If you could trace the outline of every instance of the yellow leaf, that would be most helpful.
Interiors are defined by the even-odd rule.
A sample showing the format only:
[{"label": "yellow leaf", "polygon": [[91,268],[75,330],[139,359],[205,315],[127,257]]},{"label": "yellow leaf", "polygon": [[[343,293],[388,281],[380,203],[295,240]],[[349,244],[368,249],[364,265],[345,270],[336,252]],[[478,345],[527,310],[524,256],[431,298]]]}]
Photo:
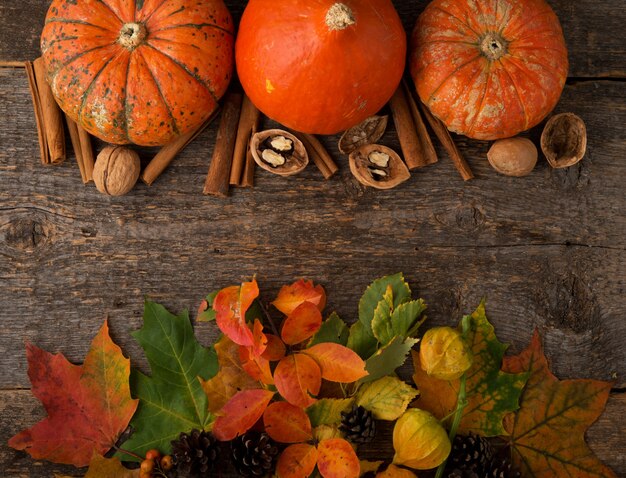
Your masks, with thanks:
[{"label": "yellow leaf", "polygon": [[357,405],[361,406],[373,413],[376,419],[392,421],[397,419],[405,412],[408,405],[418,394],[417,390],[402,381],[396,377],[386,376],[374,382],[364,384],[360,389],[357,395]]},{"label": "yellow leaf", "polygon": [[417,478],[417,475],[410,471],[391,464],[387,469],[381,472],[376,474],[376,478]]},{"label": "yellow leaf", "polygon": [[131,470],[125,468],[117,458],[112,458],[108,459],[96,454],[92,457],[87,473],[86,473],[85,478],[135,478],[139,477],[139,469]]}]

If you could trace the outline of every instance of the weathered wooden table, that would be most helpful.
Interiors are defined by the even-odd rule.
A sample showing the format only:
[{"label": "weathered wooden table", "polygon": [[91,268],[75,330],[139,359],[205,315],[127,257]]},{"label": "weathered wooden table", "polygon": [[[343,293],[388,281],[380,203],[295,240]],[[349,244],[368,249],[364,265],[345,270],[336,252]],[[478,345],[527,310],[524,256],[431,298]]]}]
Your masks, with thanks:
[{"label": "weathered wooden table", "polygon": [[[624,415],[626,411],[626,187],[626,33],[626,4],[621,0],[549,0],[561,19],[570,51],[570,77],[557,112],[573,111],[583,117],[589,129],[589,147],[585,161],[567,170],[552,170],[543,159],[529,178],[515,179],[495,174],[485,159],[488,143],[456,138],[478,178],[464,184],[441,148],[439,163],[416,172],[408,183],[389,193],[363,189],[351,176],[345,158],[339,158],[334,137],[324,139],[341,163],[341,173],[327,182],[313,166],[298,177],[283,179],[258,171],[254,190],[235,189],[227,200],[204,197],[201,192],[216,132],[215,124],[186,149],[164,175],[150,188],[141,184],[126,198],[109,198],[98,193],[92,185],[83,186],[73,158],[59,167],[41,167],[32,107],[22,62],[38,57],[38,39],[48,4],[47,0],[1,0],[0,15],[0,475],[45,477],[57,472],[79,476],[80,470],[38,462],[5,446],[9,437],[43,417],[45,412],[29,391],[24,344],[28,340],[50,351],[61,351],[74,361],[81,361],[105,316],[109,317],[113,337],[130,355],[134,363],[145,368],[142,353],[128,333],[140,326],[143,302],[146,295],[174,310],[195,309],[205,292],[256,275],[268,299],[285,283],[303,275],[326,285],[330,307],[346,319],[355,320],[359,296],[371,279],[401,270],[429,305],[430,324],[452,324],[487,296],[489,314],[499,335],[517,352],[526,345],[535,326],[540,328],[557,377],[564,378],[586,377],[616,381],[605,414],[588,433],[594,451],[621,476],[626,476],[626,439]],[[407,30],[427,3],[421,0],[396,0]],[[196,326],[205,344],[216,334],[212,326]],[[237,19],[245,1],[228,1]],[[397,147],[394,131],[389,131],[383,141]],[[536,140],[542,128],[536,128],[529,135]]]}]

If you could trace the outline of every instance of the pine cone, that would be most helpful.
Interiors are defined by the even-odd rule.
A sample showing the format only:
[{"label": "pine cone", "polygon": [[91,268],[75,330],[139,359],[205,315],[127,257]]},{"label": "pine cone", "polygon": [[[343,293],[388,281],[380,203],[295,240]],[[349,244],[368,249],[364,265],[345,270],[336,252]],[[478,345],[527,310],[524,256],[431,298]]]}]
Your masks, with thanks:
[{"label": "pine cone", "polygon": [[485,473],[485,478],[518,478],[522,475],[519,472],[512,470],[512,465],[510,461],[506,456],[501,458],[495,458],[487,467]]},{"label": "pine cone", "polygon": [[446,476],[449,478],[482,478],[475,471],[471,470],[466,470],[455,468]]},{"label": "pine cone", "polygon": [[264,432],[262,433],[250,431],[236,438],[231,442],[232,460],[239,474],[245,477],[257,477],[266,476],[272,470],[279,451],[274,441]]},{"label": "pine cone", "polygon": [[178,440],[172,440],[172,455],[179,477],[201,477],[208,476],[218,456],[218,442],[210,433],[195,429],[188,433],[181,433]]},{"label": "pine cone", "polygon": [[450,467],[459,471],[475,471],[478,476],[482,478],[493,457],[493,450],[491,444],[484,438],[471,433],[469,436],[463,436],[457,435],[453,441],[452,448],[448,461]]},{"label": "pine cone", "polygon": [[344,434],[346,438],[354,443],[364,443],[371,442],[375,436],[376,430],[374,418],[372,413],[361,406],[353,405],[352,409],[348,412],[341,412],[342,419],[341,420],[340,429]]}]

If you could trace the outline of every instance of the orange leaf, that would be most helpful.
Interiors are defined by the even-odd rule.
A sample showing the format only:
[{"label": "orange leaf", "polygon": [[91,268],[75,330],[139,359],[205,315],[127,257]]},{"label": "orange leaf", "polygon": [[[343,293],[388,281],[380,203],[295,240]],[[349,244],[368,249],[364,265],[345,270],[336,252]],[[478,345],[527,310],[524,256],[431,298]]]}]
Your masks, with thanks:
[{"label": "orange leaf", "polygon": [[90,462],[88,470],[84,478],[139,478],[140,474],[140,469],[131,470],[124,467],[118,458],[105,458],[95,453]]},{"label": "orange leaf", "polygon": [[320,329],[322,322],[322,316],[320,311],[314,303],[308,302],[303,302],[290,313],[283,323],[281,331],[282,340],[287,344],[292,345],[297,344],[311,337]]},{"label": "orange leaf", "polygon": [[266,336],[263,332],[263,326],[259,319],[255,319],[253,327],[253,340],[254,342],[253,347],[253,351],[254,355],[259,356],[263,354],[266,349],[268,344],[268,340]]},{"label": "orange leaf", "polygon": [[268,406],[263,416],[265,429],[272,439],[278,442],[285,443],[298,443],[307,441],[312,439],[312,429],[310,420],[308,416],[302,408],[292,405],[287,402],[275,402]]},{"label": "orange leaf", "polygon": [[363,377],[369,375],[365,368],[365,363],[355,352],[348,348],[339,344],[333,343],[321,343],[302,351],[306,354],[314,358],[320,366],[322,378],[331,381],[345,383],[350,383],[358,380]]},{"label": "orange leaf", "polygon": [[524,476],[543,478],[559,476],[574,476],[578,478],[600,477],[605,478],[616,477],[615,473],[602,463],[593,453],[585,443],[585,433],[589,426],[596,421],[604,409],[611,387],[611,383],[594,380],[558,380],[550,371],[542,347],[539,335],[536,330],[529,347],[518,356],[505,358],[503,369],[511,373],[530,372],[530,377],[522,394],[519,411],[507,417],[506,426],[510,433],[513,461]]},{"label": "orange leaf", "polygon": [[219,371],[214,377],[207,381],[199,379],[208,398],[210,413],[215,413],[221,409],[238,391],[259,388],[259,383],[249,375],[243,367],[239,355],[239,350],[240,346],[236,344],[225,335],[214,346],[217,354],[219,365]]},{"label": "orange leaf", "polygon": [[460,386],[460,380],[446,381],[437,379],[430,376],[425,372],[421,366],[420,356],[417,351],[413,350],[411,352],[413,358],[414,370],[413,380],[417,385],[420,392],[418,400],[418,406],[423,409],[429,411],[436,417],[440,419],[449,415],[456,409],[457,399]]},{"label": "orange leaf", "polygon": [[383,471],[376,474],[376,478],[418,478],[415,474],[407,469],[398,467],[392,463],[387,469]]},{"label": "orange leaf", "polygon": [[238,392],[221,410],[221,415],[215,420],[212,431],[214,436],[221,441],[229,441],[249,430],[260,418],[274,395],[274,393],[263,389],[256,389],[254,390],[247,390]]},{"label": "orange leaf", "polygon": [[271,334],[266,334],[267,341],[268,340],[266,349],[262,355],[262,357],[270,361],[277,361],[281,359],[285,356],[286,352],[286,346],[278,336]]},{"label": "orange leaf", "polygon": [[252,347],[247,347],[239,346],[239,358],[242,367],[253,380],[261,381],[265,384],[272,384],[274,383],[271,372],[269,361],[261,356],[255,356]]},{"label": "orange leaf", "polygon": [[306,301],[315,304],[321,312],[325,306],[326,302],[326,295],[324,289],[321,285],[314,286],[312,281],[306,281],[301,279],[288,286],[283,286],[280,291],[276,300],[272,304],[279,310],[286,315],[290,314],[301,304]]},{"label": "orange leaf", "polygon": [[250,346],[254,346],[254,339],[253,334],[245,320],[245,313],[259,293],[257,282],[254,279],[250,282],[245,282],[240,286],[233,286],[222,289],[215,298],[213,304],[213,308],[216,313],[216,322],[221,331],[232,340],[239,345]]},{"label": "orange leaf", "polygon": [[42,402],[49,415],[32,427],[17,434],[9,440],[9,446],[19,450],[26,450],[35,460],[44,459],[58,463],[72,464],[79,467],[89,465],[94,452],[104,455],[115,443],[128,424],[137,407],[138,401],[131,399],[129,386],[130,362],[124,357],[120,348],[110,339],[106,320],[94,340],[82,366],[72,365],[62,354],[51,354],[31,344],[27,344],[27,354],[29,366],[28,374],[32,385],[32,393]]},{"label": "orange leaf", "polygon": [[274,373],[274,379],[277,390],[288,402],[304,409],[317,401],[310,395],[318,395],[321,385],[321,371],[316,361],[310,357],[300,353],[284,357],[278,364]]},{"label": "orange leaf", "polygon": [[345,440],[341,438],[323,439],[318,445],[318,458],[317,463],[318,469],[323,478],[358,478],[360,473],[360,462],[352,446]]},{"label": "orange leaf", "polygon": [[279,457],[276,468],[276,473],[279,478],[308,478],[311,474],[316,466],[318,455],[318,451],[313,445],[305,444],[293,444],[286,448]]}]

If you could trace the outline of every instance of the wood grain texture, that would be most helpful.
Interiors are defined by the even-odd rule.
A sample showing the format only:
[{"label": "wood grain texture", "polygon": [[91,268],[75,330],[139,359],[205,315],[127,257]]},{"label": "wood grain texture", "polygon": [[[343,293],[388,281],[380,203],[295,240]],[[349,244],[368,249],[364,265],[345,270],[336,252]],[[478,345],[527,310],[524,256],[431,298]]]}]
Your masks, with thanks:
[{"label": "wood grain texture", "polygon": [[[547,0],[560,18],[570,53],[570,76],[591,78],[602,77],[626,77],[626,66],[623,59],[624,48],[622,35],[616,33],[621,32],[626,21],[626,3],[616,0]],[[0,51],[0,65],[10,62],[32,60],[40,55],[39,40],[43,24],[50,1],[45,0],[3,0],[0,4]],[[393,0],[407,32],[411,31],[417,18],[429,2],[413,0]],[[242,0],[225,0],[237,22],[240,17],[246,2]]]}]

